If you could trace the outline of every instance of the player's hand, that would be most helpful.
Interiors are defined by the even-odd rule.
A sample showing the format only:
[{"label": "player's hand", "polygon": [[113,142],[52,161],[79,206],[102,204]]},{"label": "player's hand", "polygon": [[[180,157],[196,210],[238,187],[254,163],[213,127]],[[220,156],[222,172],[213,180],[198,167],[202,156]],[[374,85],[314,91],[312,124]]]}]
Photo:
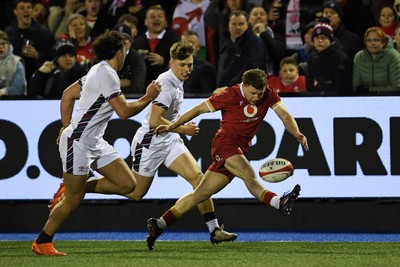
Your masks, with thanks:
[{"label": "player's hand", "polygon": [[160,125],[154,130],[153,134],[157,136],[161,133],[163,132],[167,132],[170,131],[170,125]]},{"label": "player's hand", "polygon": [[186,123],[184,132],[186,135],[193,136],[194,136],[198,134],[200,130],[199,126],[194,122],[191,122],[187,124]]},{"label": "player's hand", "polygon": [[302,133],[298,132],[297,134],[296,132],[296,138],[300,144],[302,144],[303,147],[306,152],[307,150],[308,152],[309,148],[308,144],[307,139]]},{"label": "player's hand", "polygon": [[146,90],[146,95],[152,99],[153,101],[158,96],[161,91],[161,84],[153,80],[148,86]]}]

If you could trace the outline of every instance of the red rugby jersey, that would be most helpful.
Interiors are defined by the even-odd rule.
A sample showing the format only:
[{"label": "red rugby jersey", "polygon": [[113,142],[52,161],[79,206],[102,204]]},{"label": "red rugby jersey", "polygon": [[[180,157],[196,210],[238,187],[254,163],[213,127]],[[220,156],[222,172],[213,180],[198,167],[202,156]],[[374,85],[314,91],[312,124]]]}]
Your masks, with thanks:
[{"label": "red rugby jersey", "polygon": [[249,143],[254,136],[260,124],[266,115],[269,108],[273,109],[282,103],[280,97],[272,87],[267,86],[262,100],[256,105],[251,105],[244,96],[242,85],[239,84],[226,89],[219,93],[208,98],[206,102],[212,112],[221,110],[222,120],[221,118],[219,132],[224,132],[231,135],[239,135],[248,138]]}]

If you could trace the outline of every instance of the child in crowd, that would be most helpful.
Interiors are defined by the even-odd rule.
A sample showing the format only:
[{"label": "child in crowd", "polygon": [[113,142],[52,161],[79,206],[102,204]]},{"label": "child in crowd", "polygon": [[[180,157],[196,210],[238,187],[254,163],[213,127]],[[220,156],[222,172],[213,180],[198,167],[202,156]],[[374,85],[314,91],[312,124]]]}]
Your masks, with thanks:
[{"label": "child in crowd", "polygon": [[268,79],[268,84],[274,88],[278,93],[289,93],[306,92],[306,80],[304,75],[299,75],[299,71],[295,60],[291,57],[284,57],[280,63],[280,67],[279,76],[270,76]]}]

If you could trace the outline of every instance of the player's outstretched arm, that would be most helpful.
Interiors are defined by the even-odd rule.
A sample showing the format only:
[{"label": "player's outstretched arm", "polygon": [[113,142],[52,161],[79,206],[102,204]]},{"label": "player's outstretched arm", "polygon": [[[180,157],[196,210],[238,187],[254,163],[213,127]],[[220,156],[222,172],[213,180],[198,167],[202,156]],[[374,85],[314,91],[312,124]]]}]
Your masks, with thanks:
[{"label": "player's outstretched arm", "polygon": [[168,125],[161,125],[156,128],[154,132],[154,134],[158,135],[159,133],[172,131],[178,127],[192,120],[198,116],[204,113],[208,113],[211,112],[205,102],[203,102],[198,105],[187,111],[181,116],[173,123]]},{"label": "player's outstretched arm", "polygon": [[285,127],[286,130],[294,136],[303,147],[305,151],[309,150],[307,139],[300,131],[296,122],[294,118],[289,112],[284,104],[281,104],[274,110],[283,123]]},{"label": "player's outstretched arm", "polygon": [[122,119],[127,119],[137,114],[143,110],[150,103],[157,97],[161,90],[161,85],[153,80],[152,83],[147,87],[146,94],[136,101],[131,102],[127,103],[124,94],[117,97],[112,98],[109,102],[110,104],[116,112],[118,116]]}]

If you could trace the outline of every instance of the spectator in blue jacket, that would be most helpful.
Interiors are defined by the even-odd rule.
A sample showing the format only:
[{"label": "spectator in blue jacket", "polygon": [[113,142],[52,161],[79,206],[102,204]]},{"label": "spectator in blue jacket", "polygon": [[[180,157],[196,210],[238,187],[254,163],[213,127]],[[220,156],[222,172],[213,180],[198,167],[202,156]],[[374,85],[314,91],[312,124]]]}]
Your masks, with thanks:
[{"label": "spectator in blue jacket", "polygon": [[26,89],[25,68],[21,57],[17,56],[13,54],[13,47],[9,40],[8,36],[5,32],[0,30],[0,97],[5,95],[16,96],[26,95]]}]

